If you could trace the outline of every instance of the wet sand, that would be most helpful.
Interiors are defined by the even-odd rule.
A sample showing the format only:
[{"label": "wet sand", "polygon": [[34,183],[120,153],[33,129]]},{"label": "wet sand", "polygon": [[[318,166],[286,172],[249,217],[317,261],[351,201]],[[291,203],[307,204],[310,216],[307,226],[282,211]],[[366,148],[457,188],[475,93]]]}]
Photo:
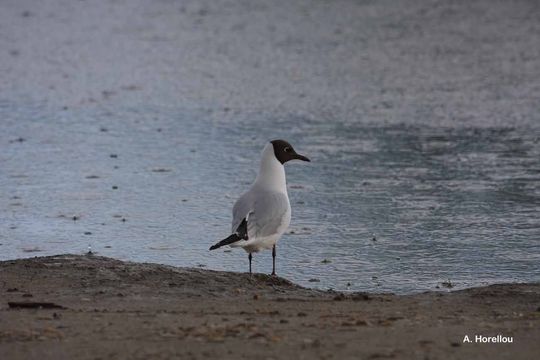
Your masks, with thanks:
[{"label": "wet sand", "polygon": [[[532,359],[540,354],[540,284],[504,284],[451,292],[432,292],[403,296],[380,294],[323,292],[300,287],[284,279],[258,274],[251,277],[247,274],[172,267],[154,264],[124,262],[109,258],[94,256],[62,255],[0,262],[0,359],[84,359],[225,358],[276,359],[280,358],[317,359],[366,359],[405,358],[440,359],[495,358]],[[474,335],[495,336],[500,335],[513,337],[513,344],[475,344]],[[470,337],[473,343],[462,343],[465,335]],[[43,303],[45,308],[30,308],[36,303]]]}]

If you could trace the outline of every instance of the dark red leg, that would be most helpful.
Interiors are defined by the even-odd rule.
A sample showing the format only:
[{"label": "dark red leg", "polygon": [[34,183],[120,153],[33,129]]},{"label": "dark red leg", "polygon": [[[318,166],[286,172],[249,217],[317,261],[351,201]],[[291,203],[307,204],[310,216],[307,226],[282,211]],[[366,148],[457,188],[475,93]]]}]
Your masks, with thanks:
[{"label": "dark red leg", "polygon": [[272,251],[273,263],[273,267],[272,274],[270,274],[274,276],[276,275],[275,270],[275,266],[276,250],[276,246],[274,245]]}]

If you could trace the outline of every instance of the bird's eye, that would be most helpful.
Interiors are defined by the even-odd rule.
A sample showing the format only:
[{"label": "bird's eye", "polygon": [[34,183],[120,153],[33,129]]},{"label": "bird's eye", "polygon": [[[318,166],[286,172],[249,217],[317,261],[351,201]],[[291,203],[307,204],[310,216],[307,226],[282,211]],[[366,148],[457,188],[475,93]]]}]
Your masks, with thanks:
[{"label": "bird's eye", "polygon": [[284,151],[288,153],[289,152],[291,152],[291,148],[290,147],[286,147],[285,146]]}]

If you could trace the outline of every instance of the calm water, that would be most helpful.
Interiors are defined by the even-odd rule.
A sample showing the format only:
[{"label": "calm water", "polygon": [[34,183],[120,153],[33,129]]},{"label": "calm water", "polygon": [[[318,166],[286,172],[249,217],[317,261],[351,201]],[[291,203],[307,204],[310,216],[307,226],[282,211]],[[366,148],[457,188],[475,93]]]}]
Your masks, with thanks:
[{"label": "calm water", "polygon": [[[54,111],[38,106],[31,107],[0,102],[1,133],[0,138],[0,260],[63,253],[85,253],[89,246],[96,254],[130,260],[235,271],[247,271],[247,254],[241,250],[208,252],[208,247],[229,234],[231,208],[236,198],[247,188],[256,175],[260,152],[266,140],[281,137],[291,141],[298,151],[310,157],[313,163],[287,163],[288,188],[294,214],[289,232],[278,245],[278,273],[302,285],[313,287],[407,293],[433,289],[448,279],[458,288],[498,282],[540,281],[540,133],[537,128],[475,128],[360,125],[355,119],[317,119],[296,115],[270,117],[257,113],[240,115],[226,110],[205,111],[168,108],[134,108],[94,111]],[[270,252],[255,254],[254,270],[269,273],[272,269]]]}]

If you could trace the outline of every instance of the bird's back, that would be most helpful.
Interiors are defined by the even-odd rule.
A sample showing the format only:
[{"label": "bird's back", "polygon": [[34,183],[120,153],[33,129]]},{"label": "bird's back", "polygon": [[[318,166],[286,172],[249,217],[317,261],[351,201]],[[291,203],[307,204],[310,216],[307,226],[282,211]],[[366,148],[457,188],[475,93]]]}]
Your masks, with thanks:
[{"label": "bird's back", "polygon": [[242,195],[236,202],[233,207],[232,233],[236,232],[238,228],[242,222],[252,210],[253,206],[252,205],[254,202],[252,194],[251,190]]},{"label": "bird's back", "polygon": [[281,234],[285,231],[290,222],[291,209],[287,193],[285,192],[265,189],[253,186],[249,191],[242,195],[233,207],[233,215],[232,230],[234,233],[245,218],[247,220],[248,232],[249,239],[266,237]]}]

